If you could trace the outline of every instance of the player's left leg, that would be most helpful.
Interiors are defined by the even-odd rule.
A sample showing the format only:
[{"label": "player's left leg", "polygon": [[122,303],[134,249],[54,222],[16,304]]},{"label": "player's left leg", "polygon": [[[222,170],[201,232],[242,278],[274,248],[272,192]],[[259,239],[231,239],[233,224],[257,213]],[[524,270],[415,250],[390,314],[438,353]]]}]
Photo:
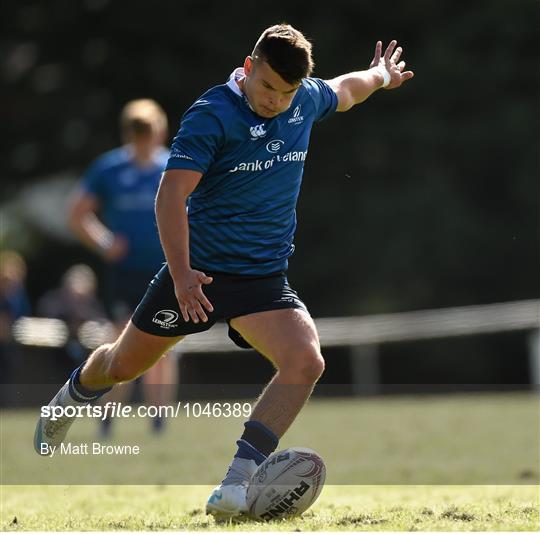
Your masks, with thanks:
[{"label": "player's left leg", "polygon": [[278,437],[282,436],[290,426],[309,397],[315,384],[324,370],[324,360],[321,354],[319,340],[315,325],[310,315],[302,309],[284,309],[257,313],[233,319],[230,324],[259,352],[272,361],[277,371],[259,399],[252,413],[250,420],[262,423]]},{"label": "player's left leg", "polygon": [[207,503],[206,512],[219,516],[233,516],[246,511],[245,496],[247,482],[260,463],[275,450],[281,437],[293,422],[312,392],[314,385],[324,370],[324,361],[321,354],[319,340],[314,323],[307,311],[300,309],[281,309],[250,314],[231,320],[231,325],[248,343],[273,362],[277,371],[259,399],[248,422],[245,423],[245,430],[238,442],[238,450],[221,485],[215,488]]}]

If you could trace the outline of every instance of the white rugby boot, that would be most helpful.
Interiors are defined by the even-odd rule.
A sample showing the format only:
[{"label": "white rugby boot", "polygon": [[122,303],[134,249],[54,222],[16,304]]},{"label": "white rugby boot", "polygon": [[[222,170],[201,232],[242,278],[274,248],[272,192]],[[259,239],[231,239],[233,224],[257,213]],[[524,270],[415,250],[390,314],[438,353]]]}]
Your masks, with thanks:
[{"label": "white rugby boot", "polygon": [[206,504],[206,513],[213,515],[217,518],[222,519],[238,516],[247,512],[247,505],[246,496],[249,480],[258,467],[254,460],[239,458],[235,457],[222,483],[214,488]]},{"label": "white rugby boot", "polygon": [[[64,415],[57,417],[58,414],[51,413],[48,417],[41,416],[37,423],[34,436],[34,447],[37,453],[43,456],[51,456],[59,445],[63,442],[70,427],[76,418]],[[57,407],[78,406],[85,406],[89,402],[78,402],[72,398],[69,392],[69,379],[47,406],[51,408]],[[53,414],[57,420],[52,420]]]},{"label": "white rugby boot", "polygon": [[246,481],[238,484],[229,484],[225,485],[221,484],[215,487],[206,504],[206,514],[210,514],[219,519],[224,519],[237,516],[247,512],[247,506],[246,495],[248,485]]}]

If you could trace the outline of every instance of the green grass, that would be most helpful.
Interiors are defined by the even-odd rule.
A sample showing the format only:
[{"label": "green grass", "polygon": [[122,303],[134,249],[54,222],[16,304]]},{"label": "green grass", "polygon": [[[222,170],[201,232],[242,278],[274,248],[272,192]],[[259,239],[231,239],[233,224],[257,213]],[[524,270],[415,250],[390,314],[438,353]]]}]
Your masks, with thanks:
[{"label": "green grass", "polygon": [[[313,400],[280,443],[283,447],[295,445],[312,447],[322,454],[328,469],[327,484],[315,506],[299,518],[268,523],[246,521],[218,524],[203,514],[203,506],[212,486],[221,479],[242,427],[242,419],[170,419],[168,431],[158,438],[148,435],[148,420],[132,419],[116,421],[114,444],[139,444],[142,454],[134,457],[63,456],[50,459],[37,456],[32,449],[32,438],[37,410],[5,410],[0,413],[0,470],[3,485],[0,500],[0,529],[5,530],[239,530],[250,531],[273,530],[390,530],[535,531],[540,529],[539,454],[539,397],[525,394],[503,394]],[[96,421],[78,420],[68,435],[73,444],[96,441]]]},{"label": "green grass", "polygon": [[216,524],[213,518],[203,515],[203,505],[212,487],[205,486],[12,486],[4,488],[0,528],[7,531],[44,530],[62,531],[79,530],[222,530],[261,531],[269,530],[302,531],[332,530],[399,531],[423,530],[428,531],[536,531],[540,528],[538,487],[530,486],[326,486],[317,503],[301,517],[265,523],[250,520]]}]

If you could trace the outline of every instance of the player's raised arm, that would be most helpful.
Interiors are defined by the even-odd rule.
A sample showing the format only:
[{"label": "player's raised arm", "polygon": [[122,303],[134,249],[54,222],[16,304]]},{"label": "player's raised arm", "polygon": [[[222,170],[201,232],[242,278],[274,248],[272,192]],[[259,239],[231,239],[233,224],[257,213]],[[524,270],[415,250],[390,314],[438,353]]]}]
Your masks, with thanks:
[{"label": "player's raised arm", "polygon": [[338,100],[337,111],[346,111],[365,100],[373,93],[380,88],[393,89],[400,87],[405,81],[413,77],[414,73],[410,71],[404,71],[405,62],[399,60],[403,51],[402,47],[396,47],[398,41],[392,40],[388,46],[383,56],[382,53],[382,41],[377,41],[375,49],[375,53],[369,69],[342,75],[327,81],[337,94]]}]

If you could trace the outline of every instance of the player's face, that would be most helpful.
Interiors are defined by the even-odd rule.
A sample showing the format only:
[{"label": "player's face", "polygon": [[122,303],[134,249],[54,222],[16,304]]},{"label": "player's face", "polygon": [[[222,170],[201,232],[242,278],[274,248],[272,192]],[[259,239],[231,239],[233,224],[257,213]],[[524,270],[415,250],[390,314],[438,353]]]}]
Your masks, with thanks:
[{"label": "player's face", "polygon": [[280,75],[273,70],[266,61],[260,60],[254,61],[251,57],[247,57],[244,65],[245,75],[243,89],[253,110],[259,115],[265,118],[272,118],[285,111],[289,108],[300,84],[291,85],[282,79]]},{"label": "player's face", "polygon": [[161,143],[161,136],[159,132],[152,130],[151,132],[143,134],[133,135],[128,138],[129,144],[133,147],[134,151],[142,157],[149,157],[152,153]]}]

